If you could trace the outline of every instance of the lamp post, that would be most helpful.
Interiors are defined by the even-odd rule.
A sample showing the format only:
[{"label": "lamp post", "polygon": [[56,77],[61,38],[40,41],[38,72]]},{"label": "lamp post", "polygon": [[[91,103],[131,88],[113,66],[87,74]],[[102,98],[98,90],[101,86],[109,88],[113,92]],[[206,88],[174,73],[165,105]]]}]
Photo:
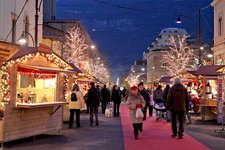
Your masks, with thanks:
[{"label": "lamp post", "polygon": [[40,10],[41,5],[43,0],[40,0],[40,2],[38,5],[39,0],[36,0],[35,5],[36,10],[35,8],[36,12],[35,17],[35,47],[39,46],[38,45],[38,17],[39,17],[38,13]]},{"label": "lamp post", "polygon": [[22,44],[23,44],[27,43],[27,39],[28,41],[26,34],[30,36],[32,40],[33,46],[35,46],[34,39],[33,37],[29,32],[23,31],[19,39],[17,40]]},{"label": "lamp post", "polygon": [[202,42],[201,27],[201,11],[211,6],[209,4],[208,6],[198,9],[198,23],[197,23],[190,17],[185,15],[181,15],[177,18],[176,23],[182,23],[182,21],[180,17],[181,16],[187,18],[192,21],[194,25],[198,31],[197,37],[199,52],[199,60],[198,58],[199,62],[199,65],[202,65],[201,54],[202,47],[200,47],[200,46]]}]

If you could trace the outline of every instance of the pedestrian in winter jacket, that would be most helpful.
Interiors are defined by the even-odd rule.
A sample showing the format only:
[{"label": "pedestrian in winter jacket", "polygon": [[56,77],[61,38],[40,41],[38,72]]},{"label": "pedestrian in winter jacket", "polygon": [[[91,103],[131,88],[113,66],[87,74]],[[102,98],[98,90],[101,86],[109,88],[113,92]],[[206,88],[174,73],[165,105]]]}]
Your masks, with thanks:
[{"label": "pedestrian in winter jacket", "polygon": [[74,111],[76,114],[76,123],[77,127],[81,127],[80,124],[80,109],[85,107],[85,100],[84,100],[82,92],[80,90],[78,85],[76,84],[75,84],[72,90],[71,94],[69,98],[70,99],[69,106],[70,114],[69,123],[69,127],[70,129],[73,125],[74,119]]},{"label": "pedestrian in winter jacket", "polygon": [[[158,85],[157,89],[153,92],[153,96],[155,104],[155,105],[158,104],[156,105],[162,104],[166,104],[164,102],[163,95],[162,86],[160,85]],[[156,121],[159,120],[160,117],[163,117],[164,113],[163,115],[162,111],[160,111],[156,110]]]},{"label": "pedestrian in winter jacket", "polygon": [[104,115],[106,107],[107,104],[110,100],[110,93],[108,89],[107,90],[106,86],[105,84],[101,90],[102,102],[101,100],[102,112]]},{"label": "pedestrian in winter jacket", "polygon": [[150,108],[151,110],[150,105],[150,97],[148,92],[144,87],[143,81],[142,83],[141,81],[138,85],[138,89],[140,93],[143,97],[146,103],[145,108],[144,106],[143,111],[144,115],[143,120],[146,120],[147,106],[149,109],[149,116],[151,116],[150,111],[151,111]]},{"label": "pedestrian in winter jacket", "polygon": [[113,101],[114,107],[114,117],[119,117],[119,109],[121,101],[121,93],[117,85],[114,85],[112,91],[111,100]]},{"label": "pedestrian in winter jacket", "polygon": [[94,82],[91,82],[90,85],[91,86],[88,92],[87,97],[88,95],[87,100],[88,104],[90,107],[90,126],[92,126],[94,121],[93,120],[93,114],[95,114],[95,122],[97,127],[99,125],[98,118],[98,110],[100,103],[100,93],[96,87],[95,89],[95,85]]},{"label": "pedestrian in winter jacket", "polygon": [[136,114],[137,108],[144,108],[146,104],[144,99],[138,91],[138,88],[135,86],[134,86],[130,88],[130,92],[131,92],[127,99],[127,102],[126,103],[130,111],[130,115],[131,121],[133,124],[134,133],[135,139],[138,139],[138,129],[141,133],[143,129],[143,127],[142,129],[143,123],[143,118],[136,118]]},{"label": "pedestrian in winter jacket", "polygon": [[[181,80],[178,78],[176,78],[174,82],[174,84],[171,88],[168,95],[167,100],[166,109],[171,111],[172,113],[172,133],[173,131],[172,137],[176,137],[178,133],[178,138],[181,139],[182,139],[184,130],[184,125],[183,127],[184,121],[184,115],[186,111],[187,110],[188,110],[189,103],[188,98],[188,94],[186,88],[181,84]],[[177,130],[177,118],[179,123],[179,129],[177,133]]]},{"label": "pedestrian in winter jacket", "polygon": [[[163,97],[165,105],[166,105],[167,98],[169,93],[170,87],[170,86],[168,83],[164,89],[163,93]],[[170,122],[171,120],[171,113],[168,109],[166,112],[167,122]]]}]

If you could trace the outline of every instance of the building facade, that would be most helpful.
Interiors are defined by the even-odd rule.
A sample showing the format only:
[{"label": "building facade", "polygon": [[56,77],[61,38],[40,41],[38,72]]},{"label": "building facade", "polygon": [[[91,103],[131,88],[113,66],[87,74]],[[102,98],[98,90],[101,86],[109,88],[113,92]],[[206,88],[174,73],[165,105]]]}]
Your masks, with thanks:
[{"label": "building facade", "polygon": [[[26,46],[33,46],[34,44],[32,40],[35,36],[35,7],[35,2],[34,0],[30,1],[24,0],[1,0],[0,3],[0,41],[3,41],[16,44],[20,44],[18,40],[23,32],[25,32],[25,35],[28,40]],[[41,6],[39,11],[38,12],[38,40],[37,44],[42,42],[42,30],[43,14],[42,5],[39,6]],[[36,0],[39,2],[40,4],[40,0]]]},{"label": "building facade", "polygon": [[225,63],[225,29],[224,18],[225,20],[225,0],[214,0],[211,4],[214,8],[214,45],[213,49],[214,53],[215,63],[219,65],[224,65]]},{"label": "building facade", "polygon": [[137,60],[133,63],[135,64],[131,66],[131,70],[130,70],[132,74],[133,74],[137,76],[138,76],[139,81],[146,82],[146,66],[147,68],[146,64],[147,66],[147,61],[145,60]]},{"label": "building facade", "polygon": [[167,29],[163,29],[157,37],[150,45],[146,51],[144,53],[144,57],[147,61],[147,82],[150,83],[156,82],[160,80],[161,77],[166,76],[167,76],[167,71],[165,68],[167,64],[161,62],[162,58],[163,60],[163,55],[165,55],[165,51],[169,50],[169,48],[168,43],[171,37],[175,36],[184,35],[188,35],[187,31],[185,29],[175,28],[165,28]]}]

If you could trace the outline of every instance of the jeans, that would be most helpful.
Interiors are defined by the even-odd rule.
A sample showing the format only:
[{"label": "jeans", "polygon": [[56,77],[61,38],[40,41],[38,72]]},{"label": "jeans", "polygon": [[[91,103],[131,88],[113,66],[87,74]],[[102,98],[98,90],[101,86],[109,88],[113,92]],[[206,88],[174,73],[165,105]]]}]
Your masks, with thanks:
[{"label": "jeans", "polygon": [[146,120],[147,108],[149,108],[149,116],[152,116],[153,112],[153,106],[152,106],[147,103],[146,102],[146,106],[143,108],[144,112],[143,111],[144,115],[143,120]]},{"label": "jeans", "polygon": [[95,115],[95,121],[97,125],[98,123],[98,107],[100,106],[90,106],[90,125],[92,125],[94,121],[93,122],[94,113]]},{"label": "jeans", "polygon": [[107,103],[108,102],[105,101],[101,102],[102,112],[104,114],[106,109],[106,105]]},{"label": "jeans", "polygon": [[142,129],[143,123],[133,123],[134,135],[137,139],[138,135],[138,130],[142,131]]},{"label": "jeans", "polygon": [[184,128],[183,123],[184,125],[184,112],[172,111],[172,131],[174,135],[177,135],[177,118],[179,123],[178,134],[179,136],[183,136]]},{"label": "jeans", "polygon": [[171,111],[170,110],[166,110],[166,114],[168,122],[169,121],[171,121],[172,116],[171,115]]},{"label": "jeans", "polygon": [[114,101],[114,117],[119,117],[119,113],[120,103],[115,103]]},{"label": "jeans", "polygon": [[78,128],[80,125],[80,109],[70,109],[70,114],[69,123],[69,127],[70,129],[73,125],[74,119],[74,112],[76,112],[76,124]]}]

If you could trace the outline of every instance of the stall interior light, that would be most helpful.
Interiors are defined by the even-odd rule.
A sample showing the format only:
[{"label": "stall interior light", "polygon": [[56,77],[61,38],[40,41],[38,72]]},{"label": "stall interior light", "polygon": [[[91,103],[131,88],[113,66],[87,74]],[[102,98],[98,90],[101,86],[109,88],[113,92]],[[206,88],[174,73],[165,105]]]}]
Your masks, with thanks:
[{"label": "stall interior light", "polygon": [[213,54],[208,54],[208,56],[207,54],[208,58],[212,58],[213,56]]}]

